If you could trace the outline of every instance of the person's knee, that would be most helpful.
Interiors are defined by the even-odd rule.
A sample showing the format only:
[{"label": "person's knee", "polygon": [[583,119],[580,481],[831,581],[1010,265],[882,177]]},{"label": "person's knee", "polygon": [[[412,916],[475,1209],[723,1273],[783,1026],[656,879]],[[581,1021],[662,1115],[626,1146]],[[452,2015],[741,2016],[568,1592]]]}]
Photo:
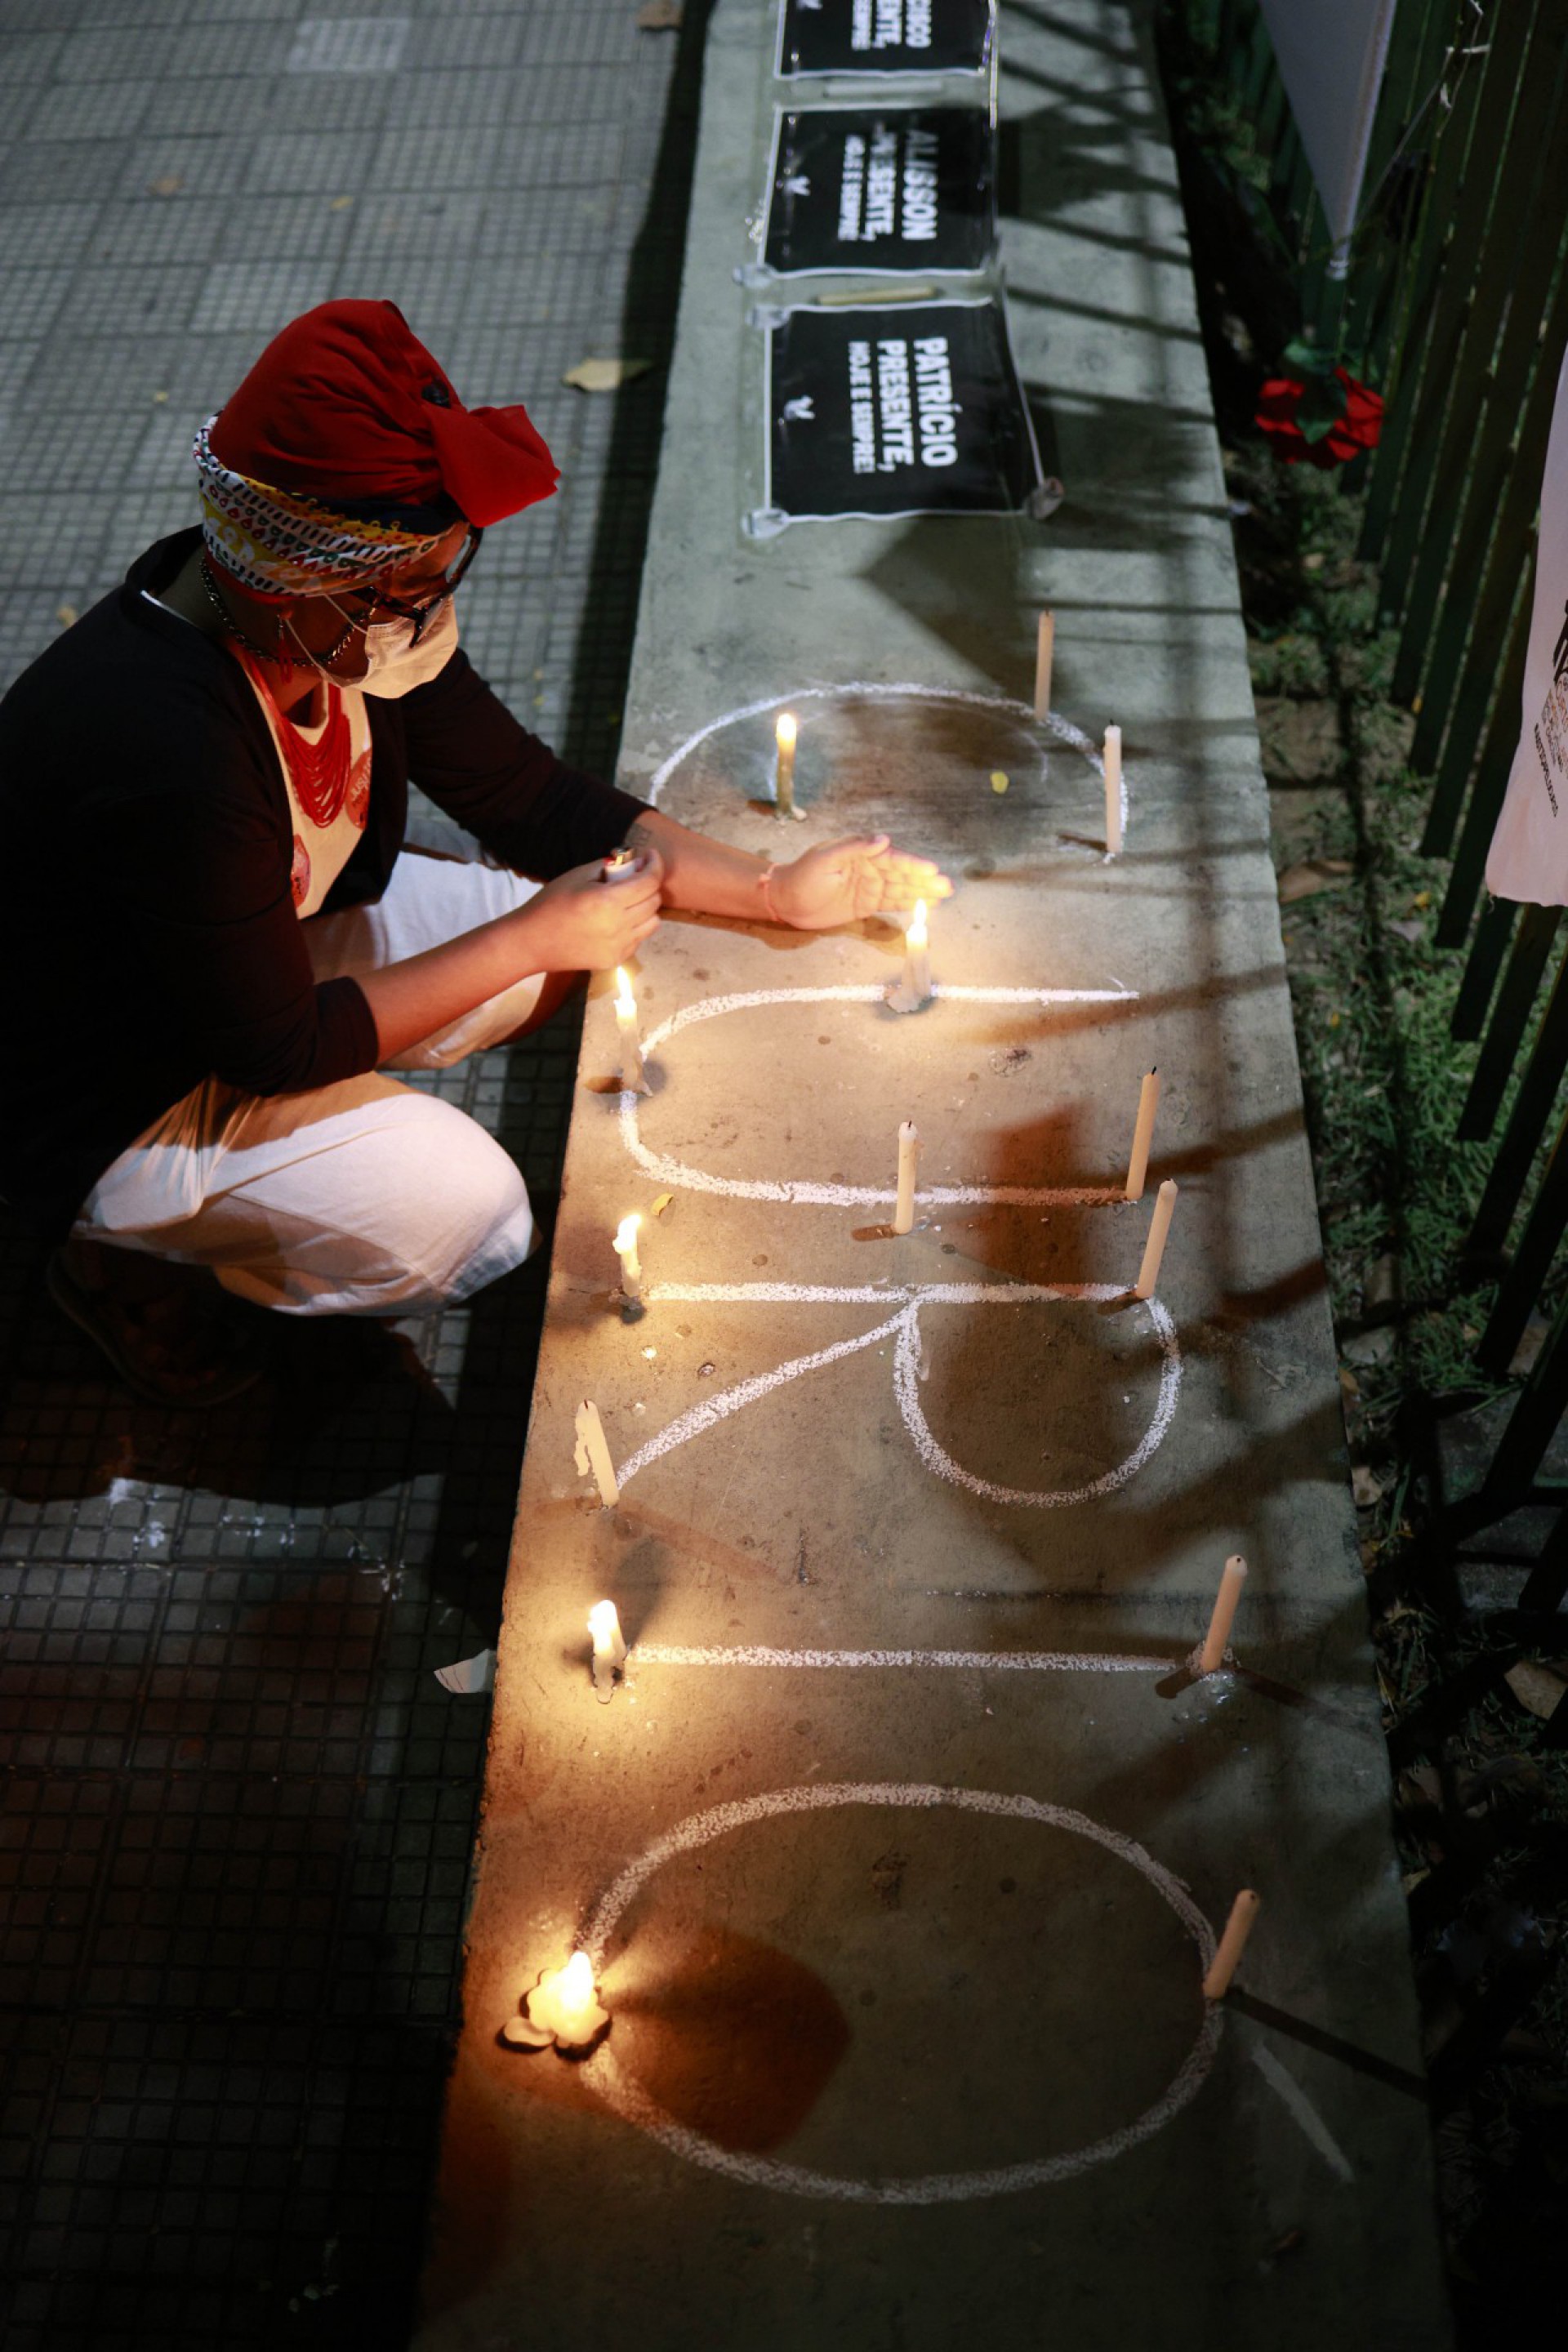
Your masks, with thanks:
[{"label": "person's knee", "polygon": [[498,1143],[470,1120],[460,1148],[445,1150],[433,1180],[418,1186],[415,1210],[416,1227],[408,1235],[405,1295],[396,1312],[431,1311],[466,1297],[524,1260],[533,1245],[534,1225],[526,1186],[515,1164]]}]

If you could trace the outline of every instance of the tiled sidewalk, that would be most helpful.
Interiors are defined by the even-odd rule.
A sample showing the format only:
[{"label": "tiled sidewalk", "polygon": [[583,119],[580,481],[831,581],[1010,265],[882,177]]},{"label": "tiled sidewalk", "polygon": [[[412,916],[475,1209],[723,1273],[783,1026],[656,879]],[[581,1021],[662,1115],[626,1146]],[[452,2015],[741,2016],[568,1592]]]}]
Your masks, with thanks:
[{"label": "tiled sidewalk", "polygon": [[[287,1329],[284,1374],[258,1398],[203,1419],[134,1405],[47,1304],[30,1246],[0,1228],[0,1305],[9,1362],[0,1445],[0,2327],[8,2352],[318,2343],[393,2348],[405,2338],[450,2031],[488,1706],[445,1696],[429,1669],[493,1641],[537,1337],[538,1264],[435,1328]],[[661,371],[612,401],[563,389],[562,372],[589,352],[663,357],[679,275],[700,5],[679,37],[637,31],[631,0],[0,0],[0,676],[5,682],[152,538],[190,520],[189,436],[289,315],[328,294],[392,295],[472,401],[525,397],[566,477],[557,499],[490,535],[461,616],[469,650],[521,716],[584,763],[613,763],[662,399]],[[500,1134],[546,1201],[555,1183],[575,1048],[566,1034],[480,1061],[440,1082]]]}]

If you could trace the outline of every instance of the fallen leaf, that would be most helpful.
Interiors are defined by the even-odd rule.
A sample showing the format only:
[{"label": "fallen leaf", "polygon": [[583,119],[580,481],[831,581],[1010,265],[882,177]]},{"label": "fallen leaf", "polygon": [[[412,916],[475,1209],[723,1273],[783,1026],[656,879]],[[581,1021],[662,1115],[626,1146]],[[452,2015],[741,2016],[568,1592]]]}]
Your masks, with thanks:
[{"label": "fallen leaf", "polygon": [[336,197],[331,201],[328,208],[335,213],[353,207],[354,197],[346,194]]},{"label": "fallen leaf", "polygon": [[1316,572],[1323,567],[1325,558],[1321,552],[1312,552],[1304,556],[1302,560],[1303,569],[1308,572]]},{"label": "fallen leaf", "polygon": [[1360,1397],[1361,1392],[1360,1382],[1353,1372],[1342,1367],[1339,1374],[1340,1384],[1343,1393],[1352,1398]]},{"label": "fallen leaf", "polygon": [[1423,890],[1415,895],[1411,902],[1415,910],[1423,911],[1430,907],[1432,895],[1430,891]]},{"label": "fallen leaf", "polygon": [[61,626],[67,628],[74,625],[79,617],[78,608],[68,603],[62,603],[57,609],[56,616]]},{"label": "fallen leaf", "polygon": [[152,395],[153,404],[167,404],[170,395],[167,390],[160,389],[154,391]]},{"label": "fallen leaf", "polygon": [[148,184],[148,193],[158,196],[168,197],[179,193],[184,185],[183,175],[176,173],[168,173],[154,178]]},{"label": "fallen leaf", "polygon": [[1425,936],[1426,927],[1422,919],[1418,917],[1391,921],[1388,927],[1392,932],[1412,944],[1419,943]]},{"label": "fallen leaf", "polygon": [[563,376],[563,383],[588,393],[602,393],[616,390],[648,370],[653,363],[647,360],[590,357],[581,361]]},{"label": "fallen leaf", "polygon": [[1568,1695],[1568,1685],[1549,1668],[1532,1662],[1521,1660],[1507,1671],[1504,1679],[1516,1699],[1532,1715],[1542,1720],[1551,1719]]},{"label": "fallen leaf", "polygon": [[679,0],[645,0],[645,5],[638,9],[635,21],[637,28],[652,31],[679,29],[682,21],[682,9]]},{"label": "fallen leaf", "polygon": [[1383,1486],[1373,1472],[1366,1465],[1352,1465],[1352,1499],[1358,1508],[1370,1508],[1378,1502],[1383,1493]]},{"label": "fallen leaf", "polygon": [[1307,860],[1285,869],[1278,877],[1279,898],[1281,904],[1289,904],[1325,889],[1335,887],[1352,876],[1354,870],[1352,861],[1336,857],[1320,857]]},{"label": "fallen leaf", "polygon": [[674,1197],[671,1192],[666,1192],[658,1196],[652,1205],[652,1216],[660,1217],[671,1204]]},{"label": "fallen leaf", "polygon": [[1005,772],[995,771],[991,772],[989,781],[994,793],[1004,794],[1008,790],[1010,779]]}]

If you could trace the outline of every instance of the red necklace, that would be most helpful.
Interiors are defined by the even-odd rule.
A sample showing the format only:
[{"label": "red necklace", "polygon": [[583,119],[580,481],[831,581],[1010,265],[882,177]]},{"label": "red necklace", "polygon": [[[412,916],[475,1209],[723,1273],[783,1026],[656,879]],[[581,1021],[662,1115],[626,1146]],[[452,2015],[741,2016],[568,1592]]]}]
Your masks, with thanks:
[{"label": "red necklace", "polygon": [[234,646],[236,657],[264,698],[277,723],[277,732],[289,774],[301,811],[319,829],[330,828],[342,809],[351,777],[352,731],[341,693],[335,684],[326,680],[327,718],[319,740],[311,743],[280,708],[262,667],[241,647]]}]

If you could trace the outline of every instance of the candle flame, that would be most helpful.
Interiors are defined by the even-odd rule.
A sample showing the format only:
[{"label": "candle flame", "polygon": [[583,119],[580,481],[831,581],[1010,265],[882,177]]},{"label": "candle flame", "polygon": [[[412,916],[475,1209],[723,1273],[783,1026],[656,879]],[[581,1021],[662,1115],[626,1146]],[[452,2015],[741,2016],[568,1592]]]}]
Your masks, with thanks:
[{"label": "candle flame", "polygon": [[587,1621],[588,1627],[596,1643],[609,1643],[619,1631],[618,1615],[614,1602],[606,1599],[595,1603],[590,1611]]},{"label": "candle flame", "polygon": [[792,750],[796,742],[797,724],[795,716],[792,712],[784,711],[780,713],[775,722],[775,739],[780,750]]},{"label": "candle flame", "polygon": [[917,900],[906,934],[906,944],[910,949],[917,951],[925,948],[928,942],[926,901]]},{"label": "candle flame", "polygon": [[579,2010],[586,2007],[595,2000],[595,1985],[592,1963],[588,1953],[580,1949],[573,1954],[560,1974],[560,1991],[563,2000],[572,2008]]},{"label": "candle flame", "polygon": [[616,976],[617,990],[616,1007],[617,1012],[635,1016],[636,1003],[628,975],[624,967],[616,967]]},{"label": "candle flame", "polygon": [[616,1230],[614,1245],[618,1254],[626,1255],[636,1251],[637,1234],[641,1222],[640,1214],[633,1213],[623,1218]]}]

